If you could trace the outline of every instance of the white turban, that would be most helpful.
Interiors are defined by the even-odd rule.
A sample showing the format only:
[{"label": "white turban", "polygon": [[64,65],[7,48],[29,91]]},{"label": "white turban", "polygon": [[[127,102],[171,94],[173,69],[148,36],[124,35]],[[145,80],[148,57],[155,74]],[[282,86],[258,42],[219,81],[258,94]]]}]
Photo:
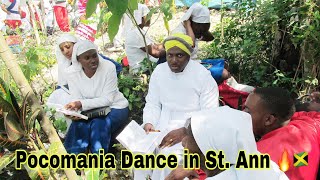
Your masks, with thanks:
[{"label": "white turban", "polygon": [[58,84],[60,85],[64,85],[66,84],[65,77],[64,79],[65,74],[64,73],[65,69],[69,67],[71,63],[71,61],[66,58],[62,53],[60,48],[59,45],[65,42],[71,42],[75,43],[79,40],[76,37],[71,34],[67,33],[66,33],[62,35],[57,39],[56,54],[56,58],[58,62]]},{"label": "white turban", "polygon": [[[236,165],[239,151],[244,150],[247,158],[249,154],[259,154],[253,133],[251,116],[247,113],[233,109],[227,106],[224,106],[213,109],[200,111],[193,114],[191,120],[191,126],[193,135],[198,146],[204,155],[210,150],[214,150],[216,151],[223,150],[225,157],[225,161]],[[237,170],[233,167],[225,172],[221,172],[221,173],[233,174],[229,171],[235,171],[232,173],[236,174],[237,179],[253,180],[258,178],[260,180],[268,179],[269,180],[288,179],[283,172],[279,170],[278,166],[273,162],[271,162],[271,169],[265,169],[251,170],[241,169]]]},{"label": "white turban", "polygon": [[[80,40],[75,44],[73,48],[72,59],[72,65],[68,68],[67,72],[70,73],[77,72],[81,70],[82,70],[82,66],[80,62],[78,62],[77,57],[78,56],[88,51],[93,49],[97,50],[97,48],[91,41],[87,40]],[[99,57],[100,59],[100,56]]]},{"label": "white turban", "polygon": [[186,21],[190,19],[191,16],[191,20],[196,23],[210,23],[210,12],[208,8],[204,6],[197,2],[192,5],[184,15],[181,20],[184,21]]}]

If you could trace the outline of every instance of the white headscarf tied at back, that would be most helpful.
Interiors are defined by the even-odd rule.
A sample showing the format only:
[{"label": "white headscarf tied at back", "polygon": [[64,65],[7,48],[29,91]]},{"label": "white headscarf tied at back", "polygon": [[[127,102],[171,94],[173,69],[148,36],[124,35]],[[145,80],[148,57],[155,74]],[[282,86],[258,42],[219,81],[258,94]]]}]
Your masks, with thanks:
[{"label": "white headscarf tied at back", "polygon": [[66,33],[66,34],[61,35],[57,40],[56,55],[56,56],[58,63],[61,62],[68,61],[67,59],[62,53],[60,49],[59,45],[65,42],[71,42],[75,43],[79,40],[76,37],[71,34]]},{"label": "white headscarf tied at back", "polygon": [[71,42],[75,43],[79,40],[76,37],[71,34],[67,33],[66,33],[62,35],[57,39],[56,53],[56,57],[58,64],[58,83],[59,85],[63,85],[67,84],[67,83],[64,77],[64,71],[70,66],[71,62],[71,61],[66,58],[62,53],[60,48],[59,45],[65,42]]},{"label": "white headscarf tied at back", "polygon": [[[77,72],[82,70],[82,66],[79,61],[78,63],[77,56],[78,56],[88,51],[93,49],[97,50],[97,48],[91,41],[87,40],[80,40],[74,45],[73,49],[72,58],[72,65],[68,68],[67,72],[70,73],[72,73]],[[99,57],[100,59],[100,56]]]},{"label": "white headscarf tied at back", "polygon": [[189,20],[191,16],[192,21],[196,23],[210,23],[210,12],[208,8],[204,6],[197,2],[198,3],[194,3],[187,11],[182,18],[182,22],[185,21]]},{"label": "white headscarf tied at back", "polygon": [[[204,155],[210,150],[218,151],[221,150],[225,153],[225,161],[236,165],[239,151],[244,150],[247,156],[250,154],[259,154],[253,133],[251,116],[247,113],[232,109],[228,105],[210,110],[205,110],[194,113],[191,119],[191,125],[192,133],[198,146]],[[236,178],[234,179],[245,180],[254,180],[258,178],[260,180],[271,180],[288,179],[283,172],[279,170],[278,166],[273,162],[271,162],[271,168],[269,169],[248,170],[244,169],[235,170]],[[224,174],[228,172],[220,172]]]},{"label": "white headscarf tied at back", "polygon": [[140,25],[142,22],[142,17],[146,16],[150,11],[148,7],[144,4],[140,4],[139,2],[138,7],[138,9],[134,11],[134,17],[138,25]]}]

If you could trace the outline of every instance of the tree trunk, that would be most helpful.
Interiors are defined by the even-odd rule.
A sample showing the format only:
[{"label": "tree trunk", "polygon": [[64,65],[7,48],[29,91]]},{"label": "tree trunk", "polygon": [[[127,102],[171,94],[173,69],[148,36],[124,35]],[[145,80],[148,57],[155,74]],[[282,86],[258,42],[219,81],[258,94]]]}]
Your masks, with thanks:
[{"label": "tree trunk", "polygon": [[[36,96],[35,95],[32,89],[24,75],[20,67],[11,51],[6,43],[6,42],[2,33],[1,31],[0,34],[0,54],[6,66],[17,85],[20,91],[23,96],[27,96],[28,94],[28,102],[31,106],[33,113],[35,109],[40,109],[40,111],[37,117],[38,120],[43,130],[46,134],[51,144],[56,143],[60,144],[60,147],[58,153],[61,154],[67,154],[67,153],[56,131],[48,117],[46,116],[44,111],[40,104],[40,102]],[[74,179],[78,179],[78,177],[74,170],[70,169],[66,169],[64,170],[68,178],[69,179],[73,180]]]},{"label": "tree trunk", "polygon": [[34,10],[33,6],[33,2],[31,2],[32,4],[29,4],[27,1],[28,8],[29,6],[29,11],[31,15],[32,24],[36,39],[38,45],[40,45],[40,43],[41,43],[39,34],[38,29],[36,22],[37,22],[34,14],[35,10]]}]

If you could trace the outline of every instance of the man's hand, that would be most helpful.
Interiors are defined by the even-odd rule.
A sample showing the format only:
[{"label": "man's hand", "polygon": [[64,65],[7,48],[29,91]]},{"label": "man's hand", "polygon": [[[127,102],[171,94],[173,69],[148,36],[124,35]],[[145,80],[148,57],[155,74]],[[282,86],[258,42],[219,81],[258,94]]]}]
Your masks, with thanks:
[{"label": "man's hand", "polygon": [[144,130],[145,130],[147,134],[151,131],[154,131],[154,126],[152,124],[148,123],[147,122],[144,126]]},{"label": "man's hand", "polygon": [[82,107],[82,105],[80,101],[75,101],[70,103],[69,102],[66,106],[65,104],[65,109],[70,110],[77,111],[81,109]]},{"label": "man's hand", "polygon": [[160,145],[158,146],[161,148],[170,147],[182,141],[182,140],[186,135],[186,128],[182,127],[183,128],[178,128],[180,129],[173,130],[166,135],[163,139]]},{"label": "man's hand", "polygon": [[178,167],[178,168],[172,171],[171,172],[165,179],[166,180],[183,180],[185,178],[189,178],[191,180],[198,180],[199,178],[199,177],[195,170],[189,169],[185,169],[181,167]]}]

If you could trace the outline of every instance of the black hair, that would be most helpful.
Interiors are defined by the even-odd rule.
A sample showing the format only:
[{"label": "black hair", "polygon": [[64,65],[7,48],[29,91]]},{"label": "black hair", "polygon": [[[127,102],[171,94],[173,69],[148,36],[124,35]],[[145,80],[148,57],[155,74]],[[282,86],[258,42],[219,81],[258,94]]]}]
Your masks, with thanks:
[{"label": "black hair", "polygon": [[279,118],[280,122],[281,123],[291,118],[295,111],[294,99],[291,98],[290,93],[286,90],[282,88],[276,87],[267,87],[263,88],[257,88],[254,90],[254,94],[258,95],[261,99],[263,101],[264,105],[267,110],[268,111],[276,117]]},{"label": "black hair", "polygon": [[310,103],[308,102],[303,103],[299,102],[296,102],[295,104],[296,112],[303,111],[304,111],[308,112],[309,110]]}]

